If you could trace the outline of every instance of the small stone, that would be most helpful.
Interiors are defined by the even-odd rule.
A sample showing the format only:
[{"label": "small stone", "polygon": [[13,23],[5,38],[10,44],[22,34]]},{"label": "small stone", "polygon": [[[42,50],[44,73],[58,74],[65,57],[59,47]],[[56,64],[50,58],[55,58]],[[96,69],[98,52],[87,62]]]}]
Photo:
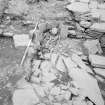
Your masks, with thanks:
[{"label": "small stone", "polygon": [[70,91],[72,94],[77,96],[78,94],[79,96],[79,90],[76,88],[74,88],[70,87]]},{"label": "small stone", "polygon": [[41,79],[34,76],[31,76],[31,80],[29,80],[33,83],[35,83],[39,84],[41,80]]},{"label": "small stone", "polygon": [[89,61],[90,61],[92,66],[97,67],[105,68],[105,57],[103,56],[98,55],[94,55],[90,54],[89,57]]},{"label": "small stone", "polygon": [[91,22],[86,21],[82,20],[81,22],[80,20],[80,26],[84,27],[85,28],[89,28],[91,26]]},{"label": "small stone", "polygon": [[84,28],[79,25],[81,24],[76,23],[77,30],[84,32]]},{"label": "small stone", "polygon": [[68,86],[61,84],[60,87],[62,90],[67,90],[68,88]]},{"label": "small stone", "polygon": [[88,57],[84,55],[82,55],[80,56],[82,60],[87,61],[88,59]]},{"label": "small stone", "polygon": [[11,36],[11,37],[15,34],[10,32],[6,32],[2,34],[5,36]]},{"label": "small stone", "polygon": [[71,11],[81,13],[89,12],[89,10],[88,3],[76,2],[71,3],[69,6],[68,4],[66,8]]},{"label": "small stone", "polygon": [[74,30],[69,30],[68,33],[72,35],[76,35],[76,31]]}]

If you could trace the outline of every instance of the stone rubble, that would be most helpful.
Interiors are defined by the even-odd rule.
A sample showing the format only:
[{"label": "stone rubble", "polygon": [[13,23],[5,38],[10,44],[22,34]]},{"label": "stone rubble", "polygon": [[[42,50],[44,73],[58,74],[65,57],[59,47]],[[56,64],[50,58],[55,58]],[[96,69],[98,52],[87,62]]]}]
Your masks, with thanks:
[{"label": "stone rubble", "polygon": [[[42,15],[43,18],[45,18],[38,26],[38,28],[35,33],[38,37],[32,43],[31,47],[29,48],[27,60],[29,64],[28,70],[28,76],[26,75],[25,79],[21,80],[17,83],[17,89],[13,93],[12,102],[13,100],[13,105],[104,105],[104,101],[100,90],[98,84],[97,80],[102,81],[105,76],[105,57],[100,54],[104,54],[101,47],[105,47],[105,39],[100,40],[105,33],[105,6],[104,8],[105,3],[100,3],[95,0],[68,0],[68,3],[64,6],[63,11],[60,6],[55,12],[55,7],[51,5],[49,6],[45,5],[41,2],[45,7],[39,7],[42,9],[42,14],[45,14],[43,11],[44,9],[46,11],[46,16]],[[33,17],[32,20],[38,20],[33,16],[36,12],[36,16],[39,16],[40,10],[36,11],[36,5],[31,8],[34,11],[29,11],[29,5],[25,3],[25,0],[21,1],[21,0],[14,2],[16,0],[9,1],[10,4],[8,10],[4,13],[13,13],[17,15],[26,15],[26,19],[32,15]],[[15,47],[23,46],[27,46],[31,38],[32,38],[33,30],[32,30],[27,34],[15,34],[11,32],[3,32],[5,30],[0,30],[1,34],[3,33],[5,37],[6,36],[13,36]],[[53,22],[45,21],[50,18],[53,19],[62,19],[59,21],[57,20]],[[48,13],[48,8],[51,13],[51,17]],[[65,21],[61,22],[66,17]],[[31,13],[27,16],[28,12]],[[52,6],[53,10],[50,10]],[[15,5],[17,7],[14,9]],[[63,12],[58,11],[62,10]],[[31,34],[30,37],[28,34]]]},{"label": "stone rubble", "polygon": [[[85,28],[87,28],[101,32],[104,32],[105,29],[104,28],[105,14],[104,3],[99,3],[98,1],[94,0],[90,0],[86,1],[84,0],[76,1],[77,0],[73,1],[72,0],[71,4],[67,5],[67,6],[66,8],[70,11],[74,12],[76,16],[77,12],[78,12],[79,16],[78,14],[78,18],[79,18],[81,19],[79,20],[80,22],[80,26],[81,26]],[[97,21],[94,21],[94,23],[92,22],[95,18],[96,19],[98,20],[98,24]],[[89,19],[91,21],[86,21]],[[81,20],[82,19],[83,19],[81,22],[80,20]]]},{"label": "stone rubble", "polygon": [[[86,100],[84,99],[87,97],[94,103],[97,105],[104,105],[104,102],[101,95],[96,79],[90,76],[84,68],[89,69],[83,62],[78,66],[78,61],[79,63],[81,62],[79,57],[80,56],[72,54],[73,57],[68,56],[68,57],[58,54],[48,53],[47,55],[49,58],[51,54],[52,56],[49,61],[44,61],[39,65],[41,65],[40,68],[38,67],[34,61],[34,63],[33,65],[37,67],[32,68],[36,75],[32,75],[31,78],[34,76],[37,79],[34,79],[32,84],[27,83],[26,87],[23,87],[23,86],[19,89],[15,90],[14,94],[13,95],[13,99],[14,105],[20,105],[20,104],[24,105],[28,105],[34,103],[34,104],[39,103],[41,104],[42,103],[46,105],[47,103],[55,105],[55,103],[61,105],[62,103],[65,104],[69,105],[69,101],[72,101],[72,104],[75,105],[88,105]],[[76,97],[74,96],[73,98],[71,94],[76,95]],[[26,94],[22,94],[21,96],[22,91],[23,93],[25,92]],[[37,81],[38,78],[39,80],[39,82],[35,82]],[[39,72],[36,71],[38,68]],[[24,102],[25,98],[27,101]],[[57,63],[60,61],[62,63]],[[33,101],[34,97],[36,99]],[[52,57],[54,58],[56,59],[52,59]],[[22,84],[20,83],[20,85],[24,85]],[[32,89],[33,86],[34,89]],[[74,61],[77,60],[76,62]],[[91,102],[90,103],[93,105]],[[31,88],[31,91],[30,89]],[[29,97],[31,98],[28,98]]]}]

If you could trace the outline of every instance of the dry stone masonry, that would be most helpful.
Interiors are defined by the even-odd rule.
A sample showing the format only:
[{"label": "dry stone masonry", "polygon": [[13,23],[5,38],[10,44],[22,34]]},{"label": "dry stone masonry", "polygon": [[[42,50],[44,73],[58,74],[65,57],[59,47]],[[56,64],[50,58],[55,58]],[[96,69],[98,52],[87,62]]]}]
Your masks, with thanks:
[{"label": "dry stone masonry", "polygon": [[[105,50],[104,52],[105,46],[105,2],[102,0],[101,1],[97,0],[47,0],[49,1],[43,0],[11,0],[3,2],[3,0],[0,0],[0,31],[0,35],[13,38],[13,40],[16,50],[20,47],[29,47],[26,56],[24,63],[25,75],[16,83],[16,87],[12,93],[12,99],[13,105],[105,105],[105,93],[104,89],[100,89],[99,83],[103,82],[105,85]],[[35,31],[34,29],[37,22],[39,22]],[[31,40],[30,47],[28,45]],[[8,3],[8,9],[6,7]],[[4,6],[1,4],[5,4]]]}]

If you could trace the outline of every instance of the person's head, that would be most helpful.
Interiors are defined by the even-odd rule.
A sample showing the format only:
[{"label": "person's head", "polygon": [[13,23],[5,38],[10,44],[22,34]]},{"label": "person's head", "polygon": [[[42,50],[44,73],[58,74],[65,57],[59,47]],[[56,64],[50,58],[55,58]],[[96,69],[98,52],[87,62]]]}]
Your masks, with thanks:
[{"label": "person's head", "polygon": [[50,30],[51,35],[52,35],[56,36],[58,32],[58,28],[55,27]]}]

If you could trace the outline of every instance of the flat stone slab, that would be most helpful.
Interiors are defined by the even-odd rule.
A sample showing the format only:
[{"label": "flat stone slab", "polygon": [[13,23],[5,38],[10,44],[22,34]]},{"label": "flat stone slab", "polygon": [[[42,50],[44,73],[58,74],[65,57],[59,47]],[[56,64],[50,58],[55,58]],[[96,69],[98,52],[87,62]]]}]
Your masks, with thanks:
[{"label": "flat stone slab", "polygon": [[20,34],[19,36],[18,34],[13,36],[15,47],[23,46],[27,46],[30,40],[28,35],[24,34]]},{"label": "flat stone slab", "polygon": [[[71,75],[71,76],[75,82],[76,84],[79,88],[81,90],[80,93],[82,96],[86,96],[91,100],[97,105],[104,105],[104,102],[102,96],[100,92],[100,90],[98,86],[97,80],[92,77],[87,73],[83,70],[82,69],[74,68],[73,68],[70,73]],[[78,105],[77,103],[76,105]]]},{"label": "flat stone slab", "polygon": [[105,69],[99,68],[94,68],[95,73],[105,77]]},{"label": "flat stone slab", "polygon": [[105,23],[94,23],[90,28],[90,29],[95,30],[101,32],[105,32]]},{"label": "flat stone slab", "polygon": [[18,80],[17,87],[18,89],[15,90],[13,94],[12,101],[13,101],[13,105],[32,105],[37,103],[38,101],[39,103],[39,99],[35,93],[35,92],[32,86],[27,82],[23,79],[19,81]]},{"label": "flat stone slab", "polygon": [[92,66],[97,67],[105,68],[105,57],[104,56],[96,55],[89,55],[89,61],[90,61]]},{"label": "flat stone slab", "polygon": [[94,54],[98,53],[101,54],[102,52],[102,50],[100,44],[98,40],[89,40],[85,41],[83,45],[84,45],[84,46],[88,51],[89,54]]},{"label": "flat stone slab", "polygon": [[77,2],[73,2],[75,3],[71,3],[69,6],[68,4],[66,8],[71,11],[75,12],[84,13],[89,11],[90,10],[88,6],[88,3]]}]

